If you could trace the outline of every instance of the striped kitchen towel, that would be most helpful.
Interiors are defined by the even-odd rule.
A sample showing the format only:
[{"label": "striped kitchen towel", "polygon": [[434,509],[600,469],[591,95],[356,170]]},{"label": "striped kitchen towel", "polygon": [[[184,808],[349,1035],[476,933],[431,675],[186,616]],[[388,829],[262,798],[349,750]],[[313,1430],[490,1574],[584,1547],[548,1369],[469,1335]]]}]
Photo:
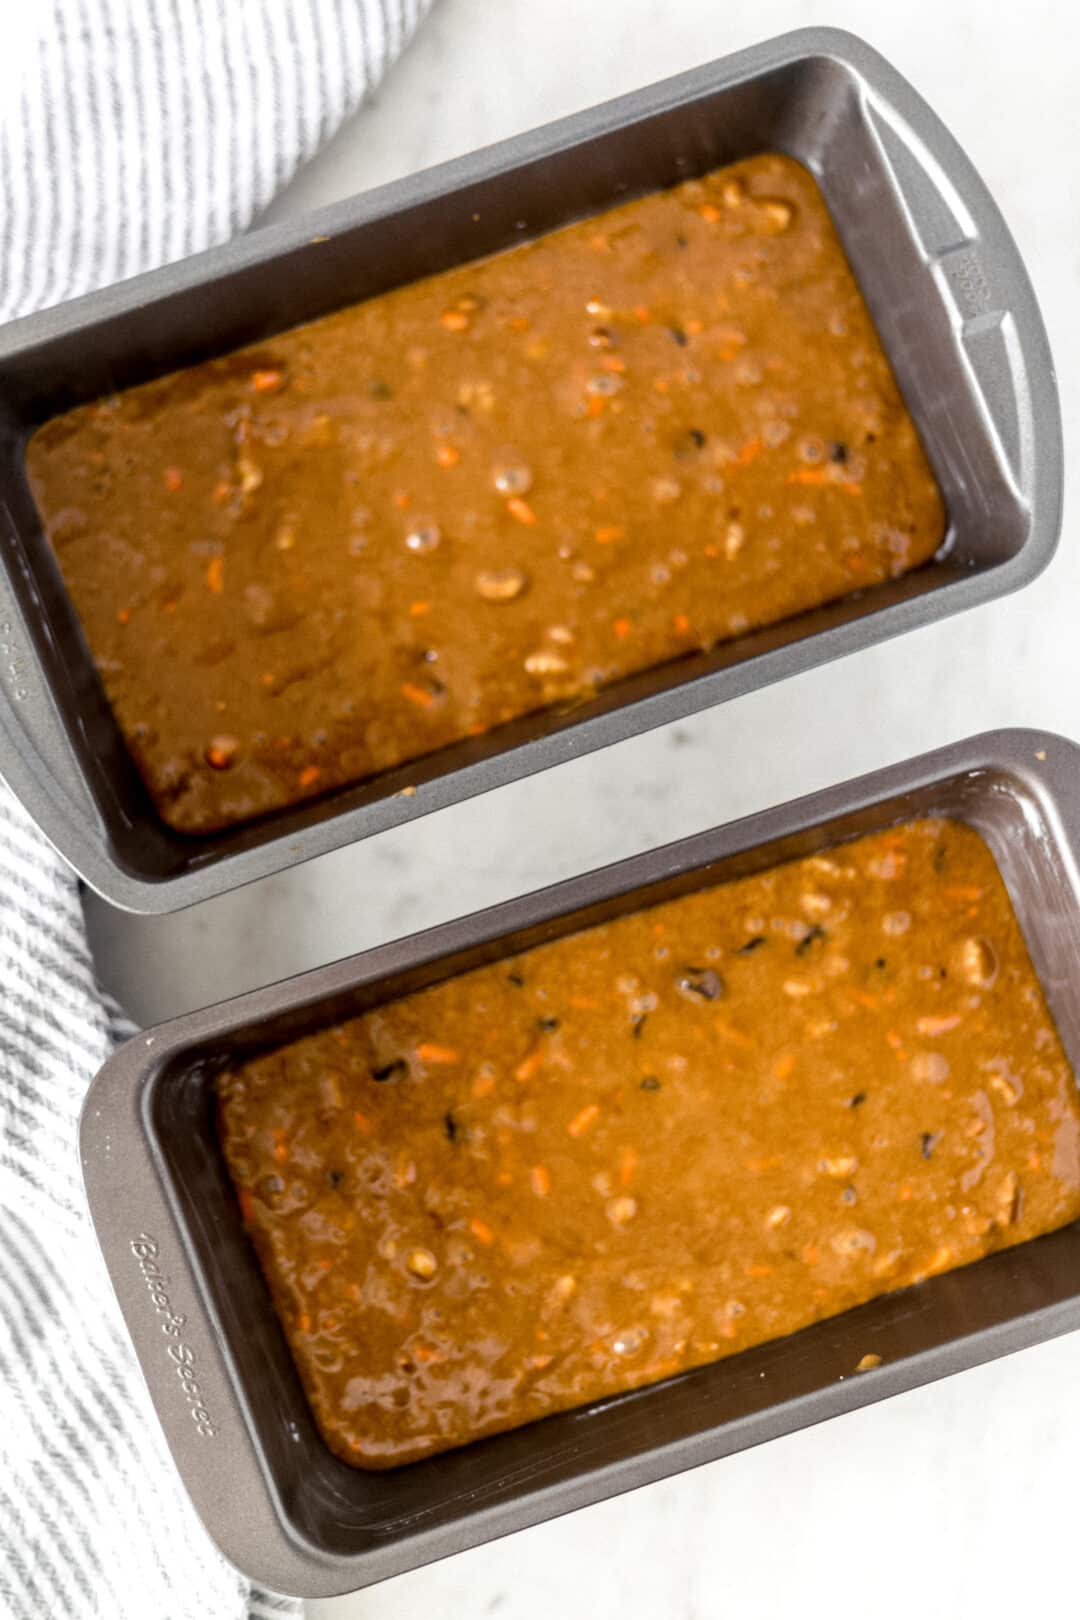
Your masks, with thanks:
[{"label": "striped kitchen towel", "polygon": [[[214,1551],[179,1485],[126,1337],[86,1214],[77,1157],[77,1122],[84,1090],[123,1032],[95,984],[74,879],[20,809],[0,787],[0,1615],[15,1620],[209,1620],[297,1613],[294,1602],[251,1589]],[[7,319],[209,246],[250,225],[274,193],[361,102],[409,37],[430,0],[31,0],[6,7],[0,61],[0,318]]]}]

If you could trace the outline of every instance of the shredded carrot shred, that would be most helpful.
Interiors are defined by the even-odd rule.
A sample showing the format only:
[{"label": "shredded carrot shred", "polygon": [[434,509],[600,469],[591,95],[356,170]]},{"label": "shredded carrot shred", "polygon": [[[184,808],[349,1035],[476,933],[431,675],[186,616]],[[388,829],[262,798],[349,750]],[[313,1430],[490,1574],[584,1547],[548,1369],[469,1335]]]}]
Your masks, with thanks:
[{"label": "shredded carrot shred", "polygon": [[371,1119],[366,1114],[359,1110],[355,1110],[353,1116],[354,1124],[361,1134],[368,1135],[372,1134],[374,1128]]},{"label": "shredded carrot shred", "polygon": [[216,594],[221,594],[224,589],[224,561],[223,557],[218,556],[211,559],[206,572],[206,579],[210,590]]},{"label": "shredded carrot shred", "polygon": [[181,470],[174,466],[167,466],[163,472],[163,481],[166,489],[172,492],[178,491],[183,486],[183,475]]},{"label": "shredded carrot shred", "polygon": [[624,639],[630,635],[632,631],[632,625],[630,620],[625,617],[619,617],[613,623],[613,629],[617,637]]},{"label": "shredded carrot shred", "polygon": [[454,447],[450,445],[441,445],[436,453],[436,460],[439,466],[445,468],[450,468],[456,465],[460,460],[460,452]]},{"label": "shredded carrot shred", "polygon": [[431,603],[426,600],[416,600],[410,604],[409,609],[410,616],[415,617],[420,617],[426,615],[430,610]]},{"label": "shredded carrot shred", "polygon": [[754,436],[747,440],[740,449],[736,458],[736,463],[741,466],[749,465],[762,452],[763,443],[760,437]]},{"label": "shredded carrot shred", "polygon": [[473,1216],[469,1222],[469,1229],[478,1240],[486,1245],[491,1245],[494,1241],[494,1233],[490,1225],[479,1217]]},{"label": "shredded carrot shred", "polygon": [[116,616],[118,621],[121,625],[125,625],[130,621],[131,615],[131,610],[125,607],[118,610]]},{"label": "shredded carrot shred", "polygon": [[403,682],[400,688],[401,694],[409,701],[421,708],[431,708],[435,703],[436,699],[432,692],[411,682]]},{"label": "shredded carrot shred", "polygon": [[239,1191],[239,1200],[244,1220],[250,1224],[254,1217],[256,1206],[254,1196],[250,1188],[242,1187]]},{"label": "shredded carrot shred", "polygon": [[551,1188],[551,1180],[550,1173],[544,1165],[537,1165],[532,1167],[530,1178],[533,1191],[539,1197],[547,1196]]},{"label": "shredded carrot shred", "polygon": [[604,525],[597,528],[594,532],[594,537],[598,544],[606,544],[625,539],[625,529],[617,525]]},{"label": "shredded carrot shred", "polygon": [[450,331],[459,332],[466,330],[469,324],[468,316],[464,311],[451,310],[443,313],[440,319],[441,326]]},{"label": "shredded carrot shred", "polygon": [[475,1098],[480,1099],[489,1095],[495,1090],[496,1082],[493,1075],[479,1075],[473,1080],[472,1094]]},{"label": "shredded carrot shred", "polygon": [[594,1124],[600,1113],[600,1107],[596,1102],[585,1105],[574,1117],[567,1126],[568,1133],[575,1138],[579,1137]]},{"label": "shredded carrot shred", "polygon": [[435,1064],[452,1064],[460,1061],[461,1054],[457,1049],[432,1042],[420,1042],[416,1048],[416,1056],[423,1062]]},{"label": "shredded carrot shred", "polygon": [[789,484],[824,486],[838,489],[852,496],[860,496],[864,493],[862,484],[854,481],[839,479],[833,476],[827,468],[800,468],[788,473],[786,481]]},{"label": "shredded carrot shred", "polygon": [[703,219],[708,223],[715,223],[719,221],[721,217],[720,210],[713,204],[706,203],[701,206],[698,211]]},{"label": "shredded carrot shred", "polygon": [[527,1081],[543,1066],[544,1055],[541,1050],[537,1049],[526,1056],[514,1071],[516,1080]]},{"label": "shredded carrot shred", "polygon": [[689,633],[691,629],[691,622],[688,616],[684,613],[679,613],[673,616],[673,626],[678,633],[683,634]]},{"label": "shredded carrot shred", "polygon": [[512,497],[506,502],[508,513],[519,522],[526,525],[534,525],[537,521],[536,515],[528,503],[519,497]]},{"label": "shredded carrot shred", "polygon": [[251,378],[251,387],[258,392],[268,392],[276,390],[283,384],[283,374],[281,370],[272,368],[264,368],[253,371]]},{"label": "shredded carrot shred", "polygon": [[300,772],[298,780],[300,787],[304,788],[312,785],[317,781],[321,774],[321,770],[319,766],[310,764]]},{"label": "shredded carrot shred", "polygon": [[625,1187],[629,1185],[633,1177],[638,1161],[638,1155],[635,1149],[631,1147],[625,1147],[621,1153],[619,1165],[619,1181],[621,1186]]},{"label": "shredded carrot shred", "polygon": [[786,1080],[795,1072],[796,1060],[793,1054],[787,1053],[778,1058],[773,1069],[774,1076],[779,1080]]}]

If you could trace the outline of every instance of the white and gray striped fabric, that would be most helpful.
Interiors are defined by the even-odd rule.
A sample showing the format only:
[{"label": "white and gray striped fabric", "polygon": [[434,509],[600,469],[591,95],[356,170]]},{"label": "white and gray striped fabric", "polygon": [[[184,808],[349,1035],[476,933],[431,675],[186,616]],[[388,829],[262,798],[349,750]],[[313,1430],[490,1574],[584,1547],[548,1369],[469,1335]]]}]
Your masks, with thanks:
[{"label": "white and gray striped fabric", "polygon": [[0,319],[8,319],[215,244],[248,227],[277,191],[360,103],[403,47],[431,0],[24,0],[6,0],[0,53]]},{"label": "white and gray striped fabric", "polygon": [[[87,1084],[125,1030],[96,987],[74,879],[12,799],[0,788],[0,1615],[7,1620],[223,1620],[297,1613],[293,1601],[251,1590],[212,1548],[177,1480],[127,1340],[86,1215],[77,1158],[77,1119]],[[250,225],[275,192],[357,106],[410,36],[430,0],[25,0],[7,0],[0,43],[0,318],[8,319],[213,244]]]}]

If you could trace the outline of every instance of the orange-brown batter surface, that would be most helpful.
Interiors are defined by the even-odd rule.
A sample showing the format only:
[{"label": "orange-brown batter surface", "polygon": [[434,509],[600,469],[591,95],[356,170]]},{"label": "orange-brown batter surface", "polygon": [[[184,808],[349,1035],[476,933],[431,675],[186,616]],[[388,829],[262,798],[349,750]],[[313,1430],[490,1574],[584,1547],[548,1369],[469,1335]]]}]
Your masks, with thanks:
[{"label": "orange-brown batter surface", "polygon": [[970,828],[926,820],[628,916],[445,982],[248,1062],[219,1079],[220,1123],[227,1160],[298,1367],[326,1442],[346,1461],[375,1469],[401,1463],[717,1359],[1069,1222],[1080,1214],[1080,1107],[1075,1084],[990,851]]},{"label": "orange-brown batter surface", "polygon": [[27,450],[30,482],[119,725],[163,819],[190,834],[231,825],[418,758],[434,749],[918,567],[934,554],[945,532],[941,498],[814,180],[790,158],[760,156],[332,315],[256,346],[74,411],[41,427]]}]

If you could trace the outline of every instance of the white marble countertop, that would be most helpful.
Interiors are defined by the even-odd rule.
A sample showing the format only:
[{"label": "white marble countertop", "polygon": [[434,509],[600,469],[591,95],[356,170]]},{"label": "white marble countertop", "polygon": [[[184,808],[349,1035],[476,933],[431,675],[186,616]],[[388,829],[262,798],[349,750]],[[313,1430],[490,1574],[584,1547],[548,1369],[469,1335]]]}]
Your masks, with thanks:
[{"label": "white marble countertop", "polygon": [[[403,1577],[350,1599],[309,1605],[319,1619],[549,1620],[552,1612],[601,1620],[825,1617],[850,1609],[883,1620],[1059,1614],[1074,1583],[1072,1488],[1080,1429],[1080,1335],[1074,1335]],[[283,975],[988,727],[1033,723],[1080,737],[1080,559],[1067,522],[1063,546],[1047,574],[1024,593],[686,722],[625,743],[168,921],[120,919],[91,903],[92,936],[109,978],[141,1017],[157,1016]],[[593,103],[792,27],[828,21],[864,35],[913,80],[965,145],[1002,205],[1033,273],[1056,354],[1070,444],[1080,417],[1080,323],[1077,319],[1080,100],[1074,91],[1079,29],[1062,6],[910,0],[901,8],[838,0],[827,10],[798,0],[761,0],[744,7],[693,0],[443,0],[373,104],[330,146],[273,209],[276,216],[311,207]]]}]

